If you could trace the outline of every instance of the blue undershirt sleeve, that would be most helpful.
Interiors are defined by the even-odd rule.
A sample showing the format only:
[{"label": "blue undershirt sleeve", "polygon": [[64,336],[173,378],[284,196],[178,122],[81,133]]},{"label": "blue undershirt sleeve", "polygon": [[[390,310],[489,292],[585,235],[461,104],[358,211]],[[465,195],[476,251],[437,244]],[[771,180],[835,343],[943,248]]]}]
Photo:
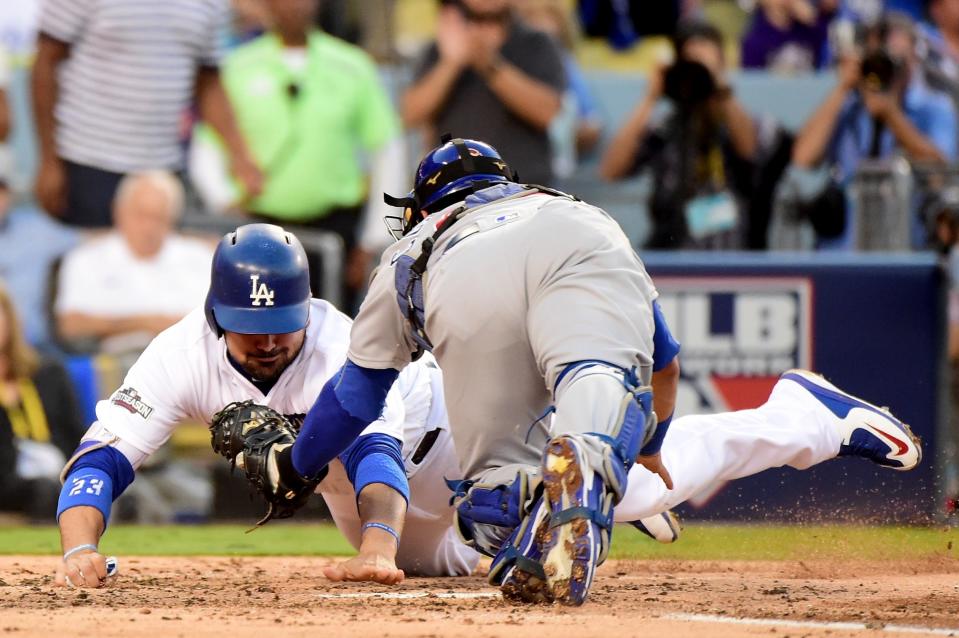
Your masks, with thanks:
[{"label": "blue undershirt sleeve", "polygon": [[399,373],[396,369],[370,369],[359,366],[348,360],[341,369],[325,384],[316,401],[306,416],[299,435],[292,449],[293,468],[304,478],[314,477],[353,442],[367,426],[379,418],[382,413],[388,392]]},{"label": "blue undershirt sleeve", "polygon": [[[57,507],[57,521],[65,510],[78,506],[95,506],[103,516],[105,526],[108,522],[112,504],[134,480],[134,470],[128,459],[115,448],[107,446],[93,450],[78,457],[71,467],[64,481]],[[89,440],[78,447],[77,453],[97,443]]]},{"label": "blue undershirt sleeve", "polygon": [[655,299],[653,302],[654,332],[653,339],[654,344],[653,361],[653,372],[664,369],[680,352],[680,344],[671,333],[664,317],[660,306]]},{"label": "blue undershirt sleeve", "polygon": [[409,503],[409,486],[402,457],[402,448],[399,440],[389,435],[381,433],[374,433],[359,437],[339,458],[345,467],[349,480],[353,485],[357,499],[365,487],[374,483],[382,483],[398,491]]}]

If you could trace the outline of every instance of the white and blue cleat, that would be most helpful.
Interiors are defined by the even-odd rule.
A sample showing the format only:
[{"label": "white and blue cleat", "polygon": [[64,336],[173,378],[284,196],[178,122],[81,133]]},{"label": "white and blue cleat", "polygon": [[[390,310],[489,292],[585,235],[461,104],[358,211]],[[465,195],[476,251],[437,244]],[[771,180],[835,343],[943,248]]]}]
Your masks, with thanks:
[{"label": "white and blue cleat", "polygon": [[590,467],[585,454],[577,441],[568,436],[559,436],[549,442],[543,456],[543,475],[544,497],[550,508],[548,534],[542,546],[542,563],[547,582],[547,596],[551,601],[570,606],[582,605],[587,597],[598,566],[605,560],[611,539],[613,517],[612,508],[613,495],[606,487],[600,476]]},{"label": "white and blue cleat", "polygon": [[656,515],[629,522],[632,526],[655,541],[666,544],[672,543],[678,540],[682,529],[681,521],[675,513],[670,510]]},{"label": "white and blue cleat", "polygon": [[881,466],[901,471],[911,470],[917,466],[922,456],[921,443],[908,426],[895,417],[888,409],[875,406],[841,390],[817,374],[806,370],[795,369],[782,374],[781,379],[794,382],[802,387],[834,414],[841,429],[842,441],[838,456],[856,456],[868,459]]}]

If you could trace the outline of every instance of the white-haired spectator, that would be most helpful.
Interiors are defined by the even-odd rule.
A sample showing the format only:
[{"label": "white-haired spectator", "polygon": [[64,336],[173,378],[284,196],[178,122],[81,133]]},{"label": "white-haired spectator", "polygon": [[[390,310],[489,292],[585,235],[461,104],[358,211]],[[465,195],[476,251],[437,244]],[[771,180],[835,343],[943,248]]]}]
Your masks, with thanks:
[{"label": "white-haired spectator", "polygon": [[[202,302],[208,286],[212,247],[201,240],[180,236],[174,232],[174,223],[181,213],[183,205],[183,190],[179,181],[168,172],[154,171],[126,176],[120,183],[113,206],[115,229],[79,246],[65,256],[60,272],[55,308],[57,323],[61,339],[70,342],[87,339],[98,340],[109,350],[111,344],[101,340],[136,334],[151,338],[177,321]],[[140,339],[122,342],[135,347]]]},{"label": "white-haired spectator", "polygon": [[183,167],[181,132],[184,112],[195,102],[200,116],[218,131],[227,143],[232,171],[252,194],[260,190],[262,178],[237,129],[233,114],[220,83],[218,69],[223,37],[229,23],[230,7],[228,0],[199,0],[167,2],[152,0],[44,0],[40,14],[37,54],[32,76],[33,103],[40,148],[40,163],[36,183],[36,197],[43,208],[74,226],[109,227],[112,198],[122,175],[158,168],[174,171]]}]

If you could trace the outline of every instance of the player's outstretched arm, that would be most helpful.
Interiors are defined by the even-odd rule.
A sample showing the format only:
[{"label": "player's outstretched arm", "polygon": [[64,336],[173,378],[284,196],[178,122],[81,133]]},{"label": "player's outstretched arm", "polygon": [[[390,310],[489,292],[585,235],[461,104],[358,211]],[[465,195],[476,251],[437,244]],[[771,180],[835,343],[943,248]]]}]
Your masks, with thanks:
[{"label": "player's outstretched arm", "polygon": [[382,483],[374,483],[367,486],[361,491],[357,503],[361,521],[361,543],[358,555],[337,565],[324,569],[324,576],[333,581],[370,581],[388,585],[399,584],[405,577],[404,572],[396,566],[396,555],[407,507],[406,498],[392,487]]},{"label": "player's outstretched arm", "polygon": [[106,527],[113,501],[127,488],[134,478],[134,469],[129,460],[117,449],[89,439],[82,443],[63,471],[63,484],[57,508],[57,518],[60,529],[63,560],[57,569],[54,583],[59,586],[82,587],[98,587],[104,584],[108,575],[106,560],[98,551],[98,543]]},{"label": "player's outstretched arm", "polygon": [[409,499],[409,487],[402,455],[402,444],[400,440],[384,433],[371,433],[358,438],[340,458],[356,494],[361,527],[361,540],[358,556],[323,571],[328,579],[336,581],[372,581],[384,584],[395,584],[403,581],[404,573],[396,565],[395,561]]}]

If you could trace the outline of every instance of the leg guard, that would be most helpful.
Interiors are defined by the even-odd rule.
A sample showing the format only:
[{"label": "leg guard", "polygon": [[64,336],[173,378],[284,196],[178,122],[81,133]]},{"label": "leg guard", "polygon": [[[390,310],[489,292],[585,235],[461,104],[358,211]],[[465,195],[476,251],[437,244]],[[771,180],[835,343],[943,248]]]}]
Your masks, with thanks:
[{"label": "leg guard", "polygon": [[504,474],[504,481],[499,482],[496,472],[486,475],[482,482],[470,481],[446,481],[455,494],[450,502],[454,505],[454,527],[464,544],[488,556],[495,557],[512,534],[528,515],[540,492],[540,480],[535,467],[527,470],[515,470],[511,480]]},{"label": "leg guard", "polygon": [[640,387],[634,373],[603,364],[592,363],[580,366],[569,375],[565,386],[558,389],[554,437],[548,444],[543,457],[543,485],[549,508],[548,532],[542,547],[542,563],[547,581],[547,598],[568,605],[579,605],[585,602],[596,569],[606,558],[611,540],[614,504],[625,494],[628,472],[654,422],[651,388]]},{"label": "leg guard", "polygon": [[626,370],[600,362],[584,362],[570,365],[561,376],[562,382],[557,388],[556,414],[553,424],[554,437],[569,435],[577,439],[592,471],[597,472],[614,495],[614,503],[620,501],[626,490],[626,476],[641,448],[654,434],[655,415],[652,410],[652,387],[641,385],[633,370]]}]

